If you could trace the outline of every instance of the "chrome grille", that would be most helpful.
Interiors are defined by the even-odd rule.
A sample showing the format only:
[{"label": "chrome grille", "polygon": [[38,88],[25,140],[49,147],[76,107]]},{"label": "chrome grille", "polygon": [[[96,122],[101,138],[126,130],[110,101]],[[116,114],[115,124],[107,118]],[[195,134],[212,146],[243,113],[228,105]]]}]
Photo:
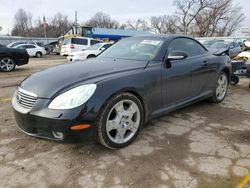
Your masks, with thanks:
[{"label": "chrome grille", "polygon": [[37,99],[37,95],[22,89],[22,88],[19,87],[16,92],[16,99],[18,104],[24,108],[29,109],[31,109],[34,105]]}]

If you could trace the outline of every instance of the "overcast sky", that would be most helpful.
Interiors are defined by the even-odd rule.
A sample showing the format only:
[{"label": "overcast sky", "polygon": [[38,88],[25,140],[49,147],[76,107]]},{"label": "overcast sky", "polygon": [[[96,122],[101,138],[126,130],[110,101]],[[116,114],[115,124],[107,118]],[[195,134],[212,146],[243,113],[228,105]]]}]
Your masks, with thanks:
[{"label": "overcast sky", "polygon": [[[13,19],[14,15],[19,8],[22,8],[28,12],[31,12],[33,16],[33,21],[40,17],[41,19],[44,15],[48,19],[53,16],[57,12],[61,12],[66,15],[72,20],[74,20],[74,13],[76,9],[78,12],[78,19],[80,23],[86,20],[95,14],[96,12],[101,11],[109,14],[112,18],[116,19],[121,22],[124,22],[129,19],[132,20],[139,18],[143,18],[147,19],[152,16],[174,13],[173,0],[0,0],[1,7],[0,14],[0,24],[3,28],[1,34],[5,34],[12,29],[13,23]],[[240,4],[243,8],[246,18],[244,25],[244,27],[250,27],[250,0],[234,0],[236,4]]]}]

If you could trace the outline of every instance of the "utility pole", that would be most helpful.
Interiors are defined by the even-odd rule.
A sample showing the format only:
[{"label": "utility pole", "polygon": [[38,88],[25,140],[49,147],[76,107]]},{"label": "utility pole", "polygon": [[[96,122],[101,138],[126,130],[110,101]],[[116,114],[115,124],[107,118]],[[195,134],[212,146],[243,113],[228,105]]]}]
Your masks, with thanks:
[{"label": "utility pole", "polygon": [[44,33],[44,37],[47,38],[47,34],[46,30],[47,24],[45,16],[44,15],[43,19]]},{"label": "utility pole", "polygon": [[78,23],[77,11],[75,11],[75,26],[79,25],[78,24],[77,21]]}]

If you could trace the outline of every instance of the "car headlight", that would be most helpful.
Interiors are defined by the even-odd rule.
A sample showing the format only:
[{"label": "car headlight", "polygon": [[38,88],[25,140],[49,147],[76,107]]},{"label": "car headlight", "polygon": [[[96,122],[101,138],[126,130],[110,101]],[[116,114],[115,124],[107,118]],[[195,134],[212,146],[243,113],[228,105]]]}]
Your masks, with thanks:
[{"label": "car headlight", "polygon": [[50,103],[48,108],[51,109],[72,109],[77,107],[87,102],[94,93],[96,89],[96,84],[89,84],[87,85],[82,85],[65,92],[58,96]]}]

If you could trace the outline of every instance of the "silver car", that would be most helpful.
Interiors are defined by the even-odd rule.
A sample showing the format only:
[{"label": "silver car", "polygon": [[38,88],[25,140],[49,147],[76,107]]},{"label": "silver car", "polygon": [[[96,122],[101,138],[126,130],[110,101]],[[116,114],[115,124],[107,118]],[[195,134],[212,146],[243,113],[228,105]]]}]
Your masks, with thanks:
[{"label": "silver car", "polygon": [[233,58],[237,56],[242,50],[239,44],[235,42],[217,42],[213,44],[208,48],[209,50],[215,52],[213,51],[224,50],[222,49],[228,50],[228,53],[231,58]]}]

